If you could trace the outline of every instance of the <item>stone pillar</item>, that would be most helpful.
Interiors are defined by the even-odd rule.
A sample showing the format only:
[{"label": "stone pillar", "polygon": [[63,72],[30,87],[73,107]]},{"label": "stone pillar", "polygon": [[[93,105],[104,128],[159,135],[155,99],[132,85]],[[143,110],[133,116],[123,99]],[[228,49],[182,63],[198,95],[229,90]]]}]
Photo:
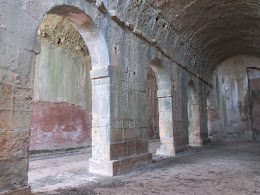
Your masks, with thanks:
[{"label": "stone pillar", "polygon": [[[195,99],[191,102],[190,103],[190,115],[191,113],[190,120],[190,125],[192,125],[188,128],[190,128],[189,139],[189,145],[192,146],[203,146],[203,142],[201,136],[201,114],[200,110],[201,107],[199,99],[196,97],[193,98]],[[192,119],[192,123],[191,121]]]},{"label": "stone pillar", "polygon": [[157,97],[158,95],[159,113],[159,128],[160,140],[161,144],[159,149],[157,149],[156,154],[159,155],[170,156],[174,156],[175,154],[174,140],[173,129],[172,102],[172,100],[171,91],[167,90],[158,90]]},{"label": "stone pillar", "polygon": [[196,94],[193,100],[191,100],[190,105],[190,109],[191,113],[190,120],[192,120],[192,126],[188,128],[190,128],[189,139],[189,145],[192,146],[202,146],[209,142],[209,140],[207,130],[207,124],[206,120],[207,120],[206,100],[203,92],[202,89],[199,89],[200,93]]},{"label": "stone pillar", "polygon": [[210,140],[208,130],[208,115],[207,98],[207,87],[204,82],[200,85],[201,95],[201,100],[202,100],[200,105],[201,119],[201,124],[202,128],[201,132],[201,136],[203,144],[204,145],[210,142]]},{"label": "stone pillar", "polygon": [[[23,187],[20,192],[22,193],[24,191],[29,192],[28,179],[27,175],[28,171],[28,163],[29,161],[28,157],[29,139],[31,111],[32,89],[27,86],[18,74],[14,74],[13,80],[9,80],[8,77],[12,76],[13,73],[8,71],[9,70],[0,69],[0,71],[4,79],[1,80],[0,85],[0,194],[6,192],[10,192],[16,189]],[[6,63],[9,61],[5,61]]]},{"label": "stone pillar", "polygon": [[92,157],[89,161],[89,172],[104,175],[113,175],[113,168],[110,162],[110,130],[111,132],[110,125],[110,87],[109,66],[105,67],[102,67],[91,70],[92,88],[92,148]]},{"label": "stone pillar", "polygon": [[[89,171],[96,174],[108,176],[113,176],[130,170],[135,167],[148,165],[148,164],[152,163],[152,155],[148,152],[148,127],[145,131],[147,134],[142,135],[142,129],[134,128],[139,125],[137,120],[129,118],[120,118],[116,116],[116,108],[124,107],[124,101],[115,101],[120,98],[119,90],[120,86],[116,85],[113,77],[118,70],[111,66],[107,66],[105,67],[96,68],[91,71],[92,87],[92,113],[93,117],[92,124],[92,157],[89,161]],[[123,105],[115,105],[119,102]],[[142,139],[144,135],[146,139]]]}]

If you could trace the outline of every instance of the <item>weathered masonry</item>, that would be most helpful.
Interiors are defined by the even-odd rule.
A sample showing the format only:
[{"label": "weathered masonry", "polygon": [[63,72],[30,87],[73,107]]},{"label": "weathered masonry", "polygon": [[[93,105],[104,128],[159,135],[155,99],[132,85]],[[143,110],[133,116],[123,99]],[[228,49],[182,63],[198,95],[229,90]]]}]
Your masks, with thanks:
[{"label": "weathered masonry", "polygon": [[28,175],[29,150],[48,150],[92,146],[92,157],[89,161],[89,169],[91,173],[107,176],[113,176],[152,163],[152,155],[149,151],[148,139],[159,137],[161,144],[157,151],[157,155],[172,156],[196,146],[202,146],[211,140],[260,140],[259,112],[260,68],[260,0],[220,0],[216,1],[202,0],[185,1],[175,0],[119,0],[0,0],[0,194],[18,190],[18,193],[29,192]]}]

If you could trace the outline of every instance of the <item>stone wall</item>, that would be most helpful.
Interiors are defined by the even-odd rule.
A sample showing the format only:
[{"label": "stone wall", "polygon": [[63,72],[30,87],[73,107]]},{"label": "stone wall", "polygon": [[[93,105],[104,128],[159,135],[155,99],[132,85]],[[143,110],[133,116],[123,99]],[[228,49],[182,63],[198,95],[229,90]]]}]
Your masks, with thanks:
[{"label": "stone wall", "polygon": [[252,117],[252,120],[253,136],[256,140],[260,140],[260,69],[255,67],[251,68],[249,68],[247,69],[248,75],[249,87],[250,105],[250,109]]},{"label": "stone wall", "polygon": [[[229,141],[236,140],[250,140],[254,139],[252,125],[252,117],[250,105],[250,99],[249,80],[247,72],[248,68],[252,67],[255,68],[260,68],[260,59],[256,57],[246,56],[237,56],[226,60],[220,64],[214,74],[213,81],[213,89],[210,93],[208,100],[209,135],[214,139],[217,139]],[[260,86],[256,84],[254,87],[259,89]],[[259,77],[259,71],[254,78]],[[253,121],[259,121],[260,119],[258,118]]]},{"label": "stone wall", "polygon": [[[77,79],[86,77],[79,74],[88,72],[83,70],[84,65],[78,66],[82,70],[71,66],[70,72],[66,72],[66,68],[59,66],[52,73],[62,72],[62,79],[71,77],[73,82],[67,81],[63,83],[57,82],[56,74],[53,80],[44,80],[53,76],[43,71],[44,75],[39,74],[36,78],[41,78],[36,86],[41,86],[44,82],[55,88],[48,88],[42,87],[35,90],[33,85],[35,63],[37,64],[36,55],[40,53],[36,42],[38,26],[46,13],[52,13],[66,18],[71,21],[83,38],[89,50],[92,68],[90,75],[92,91],[92,157],[89,162],[89,172],[98,174],[111,176],[128,171],[136,167],[144,166],[152,163],[152,156],[148,149],[149,131],[149,114],[148,110],[149,94],[148,73],[152,63],[157,72],[155,74],[159,93],[157,93],[159,114],[159,130],[162,144],[160,149],[161,155],[173,155],[188,149],[187,85],[190,77],[195,77],[196,85],[201,86],[202,102],[204,102],[206,77],[202,76],[210,70],[204,66],[192,47],[178,39],[174,39],[176,33],[171,34],[155,16],[149,19],[158,24],[154,30],[155,34],[145,35],[140,29],[144,32],[150,32],[148,26],[144,22],[145,17],[139,20],[122,21],[119,13],[108,6],[107,8],[99,1],[95,2],[82,0],[36,1],[17,1],[1,0],[0,5],[0,32],[1,36],[0,59],[1,97],[0,126],[0,191],[10,191],[28,186],[27,178],[28,166],[28,155],[30,135],[30,124],[34,103],[41,108],[45,106],[46,101],[56,103],[47,106],[46,112],[55,109],[65,109],[64,117],[68,113],[85,118],[81,111],[86,108],[80,104],[81,100],[71,98],[69,90],[64,86],[73,85],[73,93],[81,94],[74,85]],[[58,59],[64,57],[69,63],[68,55],[63,56],[66,52],[60,48],[51,47],[49,51],[56,50],[52,54],[59,55]],[[61,44],[64,40],[58,36],[54,44]],[[49,48],[49,42],[42,49],[41,54],[49,54],[43,50]],[[205,123],[205,115],[199,119]],[[41,89],[48,91],[43,95]],[[33,90],[37,91],[33,97]],[[63,121],[68,119],[63,117]],[[69,118],[74,121],[73,117]]]},{"label": "stone wall", "polygon": [[39,150],[62,149],[91,145],[91,85],[90,78],[91,62],[88,50],[82,37],[69,21],[57,15],[46,15],[43,20],[39,28],[38,33],[39,41],[41,45],[40,53],[36,57],[34,85],[33,109],[31,127],[30,150]]}]

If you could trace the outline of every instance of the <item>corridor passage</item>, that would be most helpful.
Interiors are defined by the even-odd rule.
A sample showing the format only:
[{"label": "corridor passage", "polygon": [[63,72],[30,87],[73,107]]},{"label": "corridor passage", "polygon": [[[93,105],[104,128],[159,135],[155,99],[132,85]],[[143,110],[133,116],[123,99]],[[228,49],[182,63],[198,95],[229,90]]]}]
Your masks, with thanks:
[{"label": "corridor passage", "polygon": [[88,173],[88,160],[91,155],[91,148],[87,149],[44,157],[35,157],[30,160],[29,182],[33,193],[38,194],[60,194],[64,195],[68,194],[75,195],[98,194],[103,195],[127,194],[131,195],[136,194],[260,194],[260,142],[241,142],[219,143],[212,143],[202,148],[194,148],[184,153],[171,158],[163,158],[154,155],[155,151],[159,147],[159,143],[156,139],[150,142],[150,150],[153,154],[154,163],[144,168],[138,169],[132,172],[114,177],[102,177]]}]

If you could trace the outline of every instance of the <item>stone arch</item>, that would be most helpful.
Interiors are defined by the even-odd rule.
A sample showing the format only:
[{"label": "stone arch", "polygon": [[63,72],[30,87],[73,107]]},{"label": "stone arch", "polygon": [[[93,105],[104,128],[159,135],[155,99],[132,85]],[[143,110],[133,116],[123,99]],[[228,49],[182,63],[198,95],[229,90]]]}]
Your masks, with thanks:
[{"label": "stone arch", "polygon": [[163,66],[163,64],[161,60],[157,58],[156,58],[151,61],[151,67],[155,74],[158,91],[157,92],[158,101],[159,119],[159,127],[160,143],[161,141],[160,147],[157,151],[156,154],[161,155],[166,155],[168,156],[175,155],[174,139],[173,130],[173,119],[172,96],[171,79],[169,74]]},{"label": "stone arch", "polygon": [[[104,175],[114,175],[113,170],[100,170],[100,165],[96,164],[97,160],[104,159],[109,161],[110,157],[110,126],[109,128],[110,120],[110,85],[107,85],[109,81],[110,59],[105,38],[100,30],[91,17],[83,10],[77,7],[69,5],[59,5],[51,8],[46,14],[55,14],[65,18],[69,20],[72,24],[78,31],[84,40],[88,48],[90,54],[92,70],[91,70],[90,74],[92,89],[92,157],[90,160],[89,171],[93,173]],[[104,129],[104,124],[109,125]]]},{"label": "stone arch", "polygon": [[84,11],[76,7],[68,5],[60,5],[53,8],[49,11],[48,10],[47,14],[55,14],[63,17],[68,19],[79,32],[84,40],[89,50],[92,62],[92,69],[100,68],[106,66],[110,65],[109,55],[105,39],[104,37],[90,16]]},{"label": "stone arch", "polygon": [[[10,159],[1,164],[1,168],[0,180],[6,181],[4,184],[0,183],[0,192],[18,189],[29,189],[28,184],[28,156],[30,132],[30,120],[32,112],[31,107],[33,92],[33,73],[35,56],[37,52],[36,39],[39,26],[45,14],[56,14],[68,18],[80,33],[89,49],[92,60],[92,69],[91,73],[92,85],[92,113],[93,119],[92,126],[92,132],[100,134],[99,138],[103,141],[96,140],[92,141],[93,150],[92,155],[97,159],[109,159],[110,157],[110,100],[110,73],[109,75],[110,65],[109,52],[107,48],[106,40],[98,25],[97,18],[92,16],[99,16],[99,10],[94,8],[93,3],[81,0],[69,1],[62,0],[58,2],[45,0],[47,2],[35,1],[20,1],[13,4],[7,4],[7,8],[11,8],[16,12],[15,16],[11,11],[7,13],[4,18],[11,18],[12,22],[6,19],[4,23],[9,32],[5,34],[7,40],[14,40],[9,43],[5,40],[2,47],[10,50],[9,54],[13,59],[14,72],[9,71],[11,76],[1,81],[10,88],[10,93],[16,93],[16,99],[12,97],[12,104],[16,103],[17,106],[8,112],[6,116],[0,117],[0,121],[8,121],[2,136],[7,139],[7,143],[16,143],[12,148],[4,146],[1,150],[1,154],[8,154],[0,159],[6,158]],[[109,169],[108,174],[113,175],[113,169]],[[106,132],[101,127],[106,125]],[[8,170],[4,167],[13,167]],[[103,170],[98,173],[105,174]],[[6,8],[1,6],[1,11]],[[16,174],[14,170],[19,170]],[[0,54],[1,58],[4,55]],[[94,131],[93,126],[96,126]]]}]

